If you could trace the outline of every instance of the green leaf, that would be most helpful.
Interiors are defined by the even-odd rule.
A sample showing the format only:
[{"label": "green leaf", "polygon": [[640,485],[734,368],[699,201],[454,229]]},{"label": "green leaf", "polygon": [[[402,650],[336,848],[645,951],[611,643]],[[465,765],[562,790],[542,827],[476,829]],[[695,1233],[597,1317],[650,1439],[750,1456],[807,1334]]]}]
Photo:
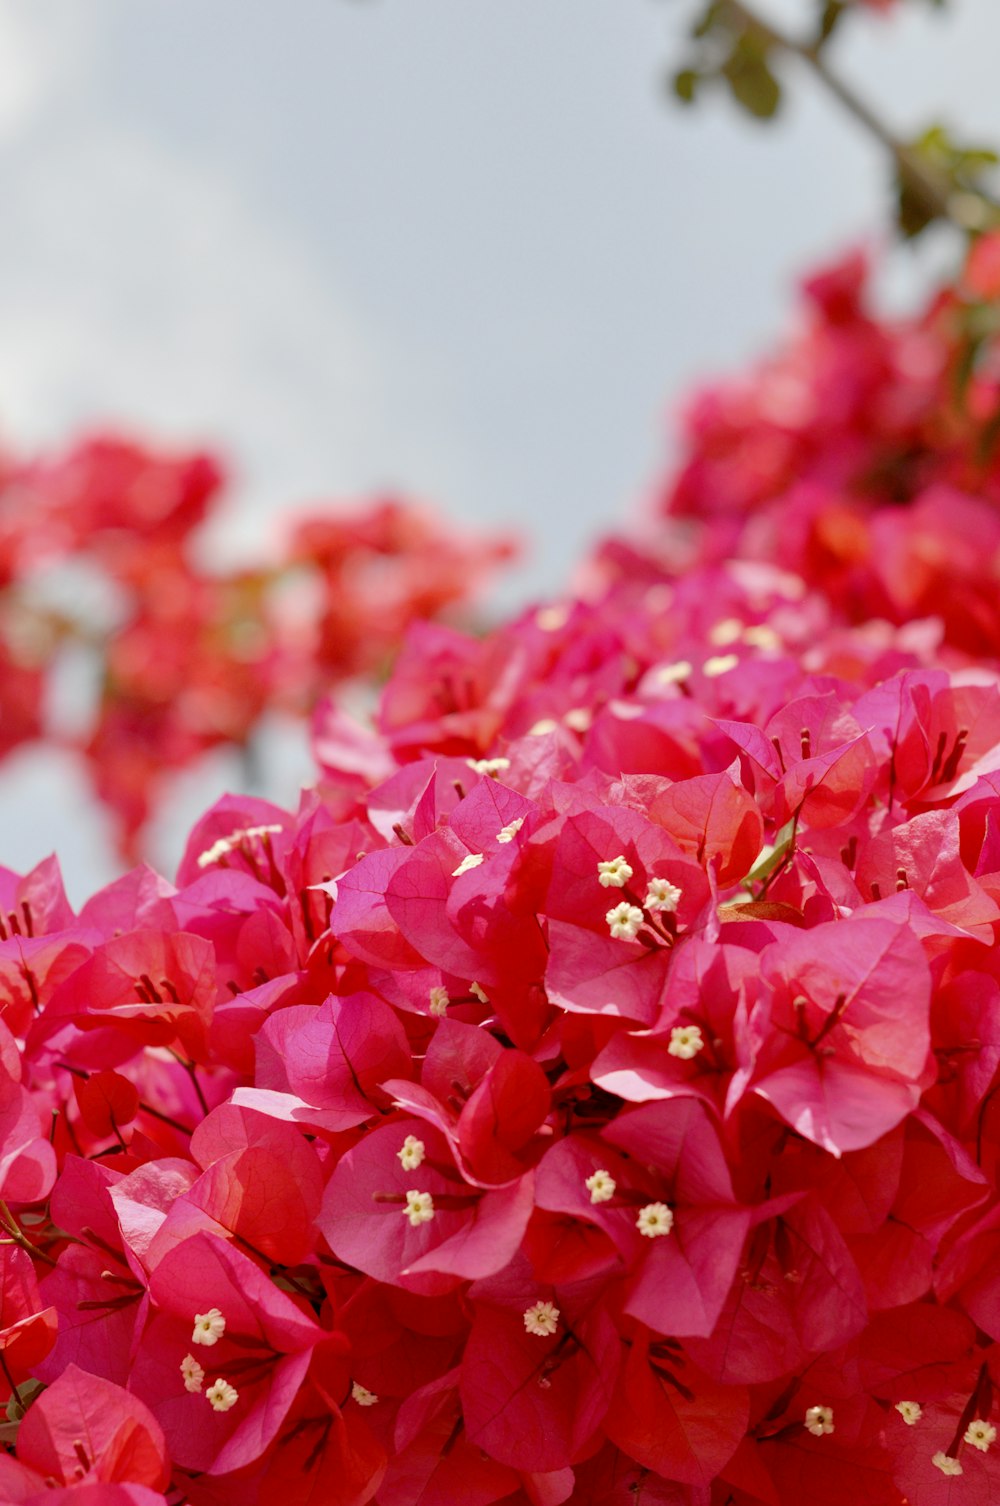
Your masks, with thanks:
[{"label": "green leaf", "polygon": [[765,846],[754,866],[741,882],[743,886],[749,889],[752,885],[767,879],[786,858],[795,841],[796,822],[793,817],[776,833],[773,846]]},{"label": "green leaf", "polygon": [[673,90],[678,99],[686,103],[690,103],[694,101],[698,87],[702,80],[702,76],[696,69],[686,68],[678,71],[673,77],[672,82]]},{"label": "green leaf", "polygon": [[769,119],[776,113],[781,101],[780,85],[770,68],[766,49],[757,38],[746,35],[738,40],[721,70],[729,85],[734,97],[741,106],[758,119]]}]

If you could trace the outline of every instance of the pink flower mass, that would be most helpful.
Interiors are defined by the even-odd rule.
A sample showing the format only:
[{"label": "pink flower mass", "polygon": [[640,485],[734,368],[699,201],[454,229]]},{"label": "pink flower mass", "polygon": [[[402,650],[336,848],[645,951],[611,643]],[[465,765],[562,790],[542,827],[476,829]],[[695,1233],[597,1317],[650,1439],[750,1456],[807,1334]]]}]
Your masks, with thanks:
[{"label": "pink flower mass", "polygon": [[[72,910],[54,858],[24,876],[0,870],[0,1358],[7,1400],[0,1499],[100,1506],[626,1506],[999,1506],[1000,1471],[1000,460],[971,434],[1000,389],[987,364],[973,374],[963,417],[945,404],[956,301],[983,298],[990,258],[979,248],[966,286],[909,321],[881,322],[867,310],[858,259],[811,280],[805,333],[747,384],[706,392],[688,412],[685,456],[641,532],[604,541],[572,590],[477,637],[437,623],[410,628],[368,726],[327,700],[313,718],[316,779],[293,809],[228,795],[197,822],[174,884],[141,866]],[[119,545],[111,471],[138,464],[131,452],[95,447],[57,465],[45,485],[88,506],[92,536]],[[215,479],[192,461],[170,494],[167,521],[180,538]],[[335,573],[345,541],[316,523],[299,542]]]}]

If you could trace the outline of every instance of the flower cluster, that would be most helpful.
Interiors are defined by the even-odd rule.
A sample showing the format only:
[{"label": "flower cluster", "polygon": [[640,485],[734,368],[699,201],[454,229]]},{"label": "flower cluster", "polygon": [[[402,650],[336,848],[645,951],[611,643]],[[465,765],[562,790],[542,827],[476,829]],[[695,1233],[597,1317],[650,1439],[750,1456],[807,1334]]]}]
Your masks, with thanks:
[{"label": "flower cluster", "polygon": [[661,494],[660,556],[675,568],[737,556],[781,565],[821,584],[838,611],[855,623],[879,616],[900,625],[930,618],[940,630],[953,657],[1000,657],[1000,343],[997,330],[997,301],[1000,294],[1000,233],[980,237],[956,286],[938,291],[924,310],[905,319],[881,320],[868,305],[866,260],[855,254],[805,283],[803,328],[794,342],[755,371],[751,379],[703,391],[688,407],[684,464],[665,481]]},{"label": "flower cluster", "polygon": [[508,540],[467,540],[428,514],[389,500],[355,512],[318,512],[301,517],[263,565],[220,572],[204,568],[199,530],[217,510],[223,477],[216,461],[204,454],[156,454],[119,438],[94,438],[56,456],[21,463],[5,455],[0,464],[0,756],[39,736],[65,740],[69,731],[51,709],[53,682],[67,672],[98,687],[90,724],[70,738],[87,761],[97,794],[117,818],[123,851],[134,860],[143,826],[167,777],[222,743],[245,747],[268,712],[308,714],[324,688],[348,678],[382,674],[409,623],[467,599],[487,571],[512,551]]},{"label": "flower cluster", "polygon": [[0,869],[1,1356],[9,1388],[0,1498],[31,1502],[331,1505],[613,1506],[640,1499],[688,1506],[985,1502],[1000,1493],[1000,1026],[1000,682],[994,671],[952,667],[935,624],[851,623],[836,584],[746,558],[668,576],[652,553],[616,576],[603,553],[585,594],[530,611],[481,640],[430,623],[412,627],[369,729],[326,702],[314,722],[319,779],[291,813],[257,799],[226,797],[193,829],[174,884],[140,867],[72,911],[52,860],[23,877]]}]

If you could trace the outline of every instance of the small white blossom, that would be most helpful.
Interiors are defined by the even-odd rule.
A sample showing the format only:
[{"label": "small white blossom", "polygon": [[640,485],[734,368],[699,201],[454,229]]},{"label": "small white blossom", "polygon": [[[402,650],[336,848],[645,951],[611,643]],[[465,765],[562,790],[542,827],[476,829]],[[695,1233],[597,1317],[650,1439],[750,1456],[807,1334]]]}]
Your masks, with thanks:
[{"label": "small white blossom", "polygon": [[402,1167],[406,1170],[413,1170],[417,1168],[423,1163],[426,1153],[424,1141],[412,1135],[406,1135],[402,1148],[396,1153]]},{"label": "small white blossom", "polygon": [[964,1441],[981,1452],[986,1452],[995,1441],[997,1436],[997,1428],[987,1420],[981,1419],[974,1419],[969,1425],[964,1435]]},{"label": "small white blossom", "polygon": [[454,877],[458,877],[482,864],[484,860],[484,854],[468,853],[451,875]]},{"label": "small white blossom", "polygon": [[682,890],[667,879],[654,877],[650,880],[644,903],[646,910],[652,912],[660,911],[670,913],[675,913],[682,895]]},{"label": "small white blossom", "polygon": [[507,844],[511,842],[524,824],[524,817],[517,817],[501,829],[497,836],[497,841],[502,844]]},{"label": "small white blossom", "polygon": [[218,1307],[213,1307],[203,1314],[196,1314],[192,1335],[192,1343],[207,1346],[214,1346],[224,1334],[226,1326],[226,1321]]},{"label": "small white blossom", "polygon": [[438,985],[431,988],[429,992],[429,1010],[432,1016],[441,1017],[446,1013],[450,1000],[449,992],[442,986]]},{"label": "small white blossom", "polygon": [[726,646],[738,640],[743,630],[743,622],[736,618],[727,618],[716,623],[708,633],[708,640],[714,646]]},{"label": "small white blossom", "polygon": [[542,631],[549,632],[559,631],[569,619],[571,609],[566,605],[553,605],[539,609],[535,617],[536,624]]},{"label": "small white blossom", "polygon": [[378,1402],[379,1397],[357,1382],[352,1382],[352,1397],[361,1407],[368,1407],[374,1405]]},{"label": "small white blossom", "polygon": [[809,1432],[816,1436],[822,1436],[834,1432],[833,1411],[829,1406],[817,1405],[811,1407],[806,1411],[804,1425]]},{"label": "small white blossom", "polygon": [[560,1315],[559,1309],[550,1301],[538,1301],[527,1309],[523,1315],[524,1324],[528,1333],[537,1336],[550,1336],[556,1332]]},{"label": "small white blossom", "polygon": [[471,982],[469,992],[484,1005],[488,1005],[490,1001],[487,995],[478,982]]},{"label": "small white blossom", "polygon": [[230,835],[219,839],[199,855],[196,861],[199,868],[206,868],[240,846],[245,839],[281,832],[283,828],[278,824],[266,824],[234,830]]},{"label": "small white blossom", "polygon": [[932,1457],[932,1464],[936,1467],[946,1476],[962,1476],[963,1468],[958,1459],[948,1455],[942,1451],[938,1451]]},{"label": "small white blossom", "polygon": [[644,922],[643,912],[637,907],[626,902],[621,903],[607,912],[605,917],[610,929],[611,936],[616,939],[633,939]]},{"label": "small white blossom", "polygon": [[202,1390],[205,1374],[204,1369],[192,1355],[188,1354],[181,1362],[180,1368],[186,1392],[196,1393]]},{"label": "small white blossom", "polygon": [[236,1403],[238,1399],[238,1390],[220,1376],[205,1393],[205,1396],[215,1411],[225,1412],[231,1409]]},{"label": "small white blossom", "polygon": [[690,677],[693,672],[693,665],[688,661],[682,660],[659,667],[655,673],[656,680],[662,684],[681,683]]},{"label": "small white blossom", "polygon": [[604,887],[624,888],[633,875],[633,870],[622,854],[613,859],[598,863],[598,882]]},{"label": "small white blossom", "polygon": [[503,757],[493,757],[495,758],[467,759],[468,766],[478,774],[495,777],[500,773],[510,768],[511,762],[509,758]]},{"label": "small white blossom", "polygon": [[593,712],[587,707],[579,707],[570,709],[563,717],[563,723],[572,730],[581,733],[586,732],[592,724],[593,718]]},{"label": "small white blossom", "polygon": [[781,639],[779,635],[773,628],[766,624],[759,624],[746,628],[742,635],[742,641],[748,645],[766,650],[773,650],[781,647]]},{"label": "small white blossom", "polygon": [[726,655],[714,656],[706,660],[702,666],[702,671],[706,678],[712,678],[720,676],[735,668],[739,663],[738,655],[731,653]]},{"label": "small white blossom", "polygon": [[549,734],[556,731],[558,724],[553,718],[543,718],[534,723],[529,730],[528,736],[541,736]]},{"label": "small white blossom", "polygon": [[674,1224],[674,1215],[669,1206],[660,1202],[654,1202],[643,1207],[637,1216],[636,1225],[642,1235],[649,1238],[653,1238],[669,1235]]},{"label": "small white blossom", "polygon": [[435,1213],[432,1195],[428,1193],[409,1189],[406,1193],[406,1205],[402,1211],[408,1219],[411,1226],[416,1227],[433,1219]]},{"label": "small white blossom", "polygon": [[696,1025],[674,1027],[671,1031],[670,1041],[668,1045],[668,1054],[684,1060],[690,1060],[705,1047],[705,1042],[700,1028]]},{"label": "small white blossom", "polygon": [[924,1413],[920,1403],[904,1400],[897,1403],[895,1408],[907,1425],[912,1426],[918,1422]]},{"label": "small white blossom", "polygon": [[616,1182],[606,1169],[598,1169],[590,1176],[586,1178],[585,1185],[590,1194],[591,1204],[597,1204],[609,1201],[614,1195],[616,1188]]}]

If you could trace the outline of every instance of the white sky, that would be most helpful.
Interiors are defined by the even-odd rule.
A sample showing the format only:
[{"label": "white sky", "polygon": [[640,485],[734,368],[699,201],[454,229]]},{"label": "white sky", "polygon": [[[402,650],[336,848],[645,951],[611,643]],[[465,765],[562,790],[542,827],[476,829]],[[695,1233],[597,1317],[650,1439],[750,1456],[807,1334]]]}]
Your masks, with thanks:
[{"label": "white sky", "polygon": [[[558,588],[589,539],[633,507],[667,452],[669,410],[697,378],[737,367],[788,323],[793,275],[885,226],[885,163],[867,140],[803,79],[795,78],[781,123],[762,129],[716,96],[689,113],[672,104],[662,84],[694,8],[690,0],[0,0],[0,428],[15,445],[55,441],[99,421],[223,448],[236,473],[225,543],[250,549],[278,525],[282,506],[392,487],[435,501],[458,521],[522,529],[532,542],[529,563],[506,589],[507,602]],[[974,140],[1000,142],[998,0],[952,0],[950,16],[908,0],[898,21],[856,20],[836,61],[903,133],[942,117]],[[0,777],[1,862],[20,867],[58,846],[78,897],[110,870],[101,829],[67,766],[32,754]],[[163,856],[178,851],[180,823],[236,774],[222,759],[165,819]],[[896,295],[917,284],[928,254],[895,253],[885,280]],[[814,0],[769,0],[768,12],[792,21],[812,12]]]}]

